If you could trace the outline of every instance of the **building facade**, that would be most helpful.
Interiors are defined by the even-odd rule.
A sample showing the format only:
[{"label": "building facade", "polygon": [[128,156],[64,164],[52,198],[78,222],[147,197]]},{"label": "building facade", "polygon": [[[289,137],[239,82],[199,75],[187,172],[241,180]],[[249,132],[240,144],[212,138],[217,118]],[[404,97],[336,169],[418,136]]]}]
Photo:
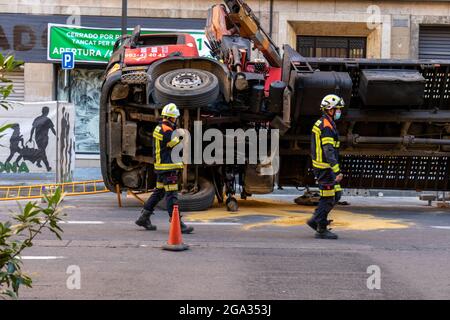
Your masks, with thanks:
[{"label": "building facade", "polygon": [[[278,45],[288,44],[305,56],[382,59],[450,59],[450,1],[359,1],[323,0],[319,1],[289,0],[250,0],[246,1],[260,19],[263,26]],[[78,24],[88,27],[107,28],[120,28],[122,0],[0,0],[0,51],[13,53],[20,59],[25,61],[24,69],[12,75],[16,84],[14,99],[28,101],[68,100],[75,103],[77,110],[76,135],[78,159],[98,159],[98,105],[103,64],[80,63],[70,74],[69,86],[58,62],[47,60],[48,32],[47,23]],[[128,0],[128,28],[138,24],[146,28],[183,29],[202,30],[209,7],[222,1],[204,0]],[[78,165],[85,163],[79,160]],[[92,161],[85,164],[92,165]]]}]

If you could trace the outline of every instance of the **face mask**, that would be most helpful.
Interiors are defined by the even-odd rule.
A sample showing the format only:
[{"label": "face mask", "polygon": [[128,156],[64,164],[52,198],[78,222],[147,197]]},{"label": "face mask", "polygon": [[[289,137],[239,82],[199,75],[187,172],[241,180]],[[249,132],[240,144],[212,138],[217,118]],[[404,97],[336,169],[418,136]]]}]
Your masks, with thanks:
[{"label": "face mask", "polygon": [[178,118],[177,120],[175,117],[175,121],[172,121],[173,118],[167,118],[167,121],[173,125],[175,125],[176,126]]},{"label": "face mask", "polygon": [[335,120],[339,120],[341,117],[341,110],[337,109],[335,112],[334,118]]}]

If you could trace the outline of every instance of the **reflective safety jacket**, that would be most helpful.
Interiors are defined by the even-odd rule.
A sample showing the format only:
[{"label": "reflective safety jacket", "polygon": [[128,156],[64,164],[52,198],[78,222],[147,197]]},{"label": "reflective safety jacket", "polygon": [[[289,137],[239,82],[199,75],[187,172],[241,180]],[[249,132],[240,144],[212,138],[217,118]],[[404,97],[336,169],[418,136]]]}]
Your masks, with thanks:
[{"label": "reflective safety jacket", "polygon": [[315,123],[312,129],[311,148],[312,164],[314,169],[331,169],[336,175],[340,174],[339,159],[339,149],[340,145],[338,132],[334,121],[329,116],[325,115]]},{"label": "reflective safety jacket", "polygon": [[172,134],[175,128],[168,120],[164,120],[155,127],[153,134],[153,145],[154,167],[155,171],[163,172],[176,170],[183,169],[183,162],[178,162],[174,163],[171,156],[172,150],[180,141],[178,137],[172,138]]}]

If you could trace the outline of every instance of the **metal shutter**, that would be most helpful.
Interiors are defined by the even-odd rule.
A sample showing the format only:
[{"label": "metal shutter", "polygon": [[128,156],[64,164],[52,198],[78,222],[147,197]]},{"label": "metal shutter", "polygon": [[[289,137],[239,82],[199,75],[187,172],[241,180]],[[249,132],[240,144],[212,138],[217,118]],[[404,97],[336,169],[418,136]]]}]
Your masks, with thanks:
[{"label": "metal shutter", "polygon": [[4,83],[0,82],[0,86],[6,86],[12,84],[13,84],[13,88],[14,92],[13,91],[7,99],[7,100],[14,101],[24,101],[25,96],[24,87],[24,72],[13,72],[9,73],[6,73],[4,77],[12,81],[11,83]]},{"label": "metal shutter", "polygon": [[450,27],[446,26],[421,26],[419,33],[419,59],[450,59]]}]

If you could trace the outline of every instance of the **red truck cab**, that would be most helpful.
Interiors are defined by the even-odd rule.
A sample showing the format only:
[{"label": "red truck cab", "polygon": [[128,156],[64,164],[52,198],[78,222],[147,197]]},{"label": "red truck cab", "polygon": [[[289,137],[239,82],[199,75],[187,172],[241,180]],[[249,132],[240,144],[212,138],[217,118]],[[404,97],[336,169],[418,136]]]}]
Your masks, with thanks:
[{"label": "red truck cab", "polygon": [[141,34],[137,42],[135,47],[125,46],[125,53],[124,62],[126,66],[148,65],[157,60],[170,56],[198,57],[199,55],[195,39],[191,35],[187,34]]}]

